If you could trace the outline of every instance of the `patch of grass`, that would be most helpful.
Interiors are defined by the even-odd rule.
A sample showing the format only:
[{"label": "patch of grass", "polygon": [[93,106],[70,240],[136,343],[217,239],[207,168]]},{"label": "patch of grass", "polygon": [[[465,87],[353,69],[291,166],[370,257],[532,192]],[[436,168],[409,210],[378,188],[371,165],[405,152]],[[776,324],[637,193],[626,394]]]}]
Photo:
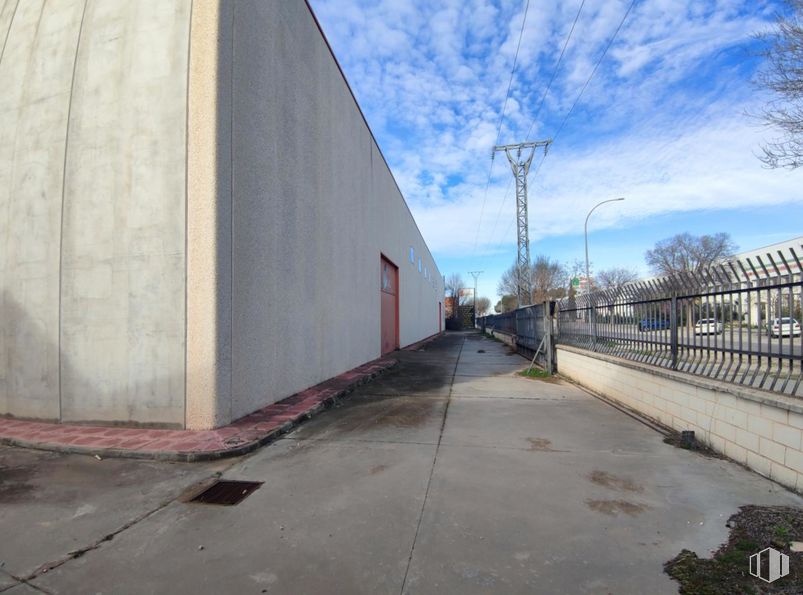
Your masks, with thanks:
[{"label": "patch of grass", "polygon": [[775,539],[779,542],[785,543],[789,541],[789,539],[791,532],[790,528],[784,524],[776,526],[774,531]]},{"label": "patch of grass", "polygon": [[[803,592],[803,554],[789,551],[788,543],[792,540],[803,540],[803,508],[745,506],[725,524],[732,529],[728,541],[710,558],[700,558],[693,552],[684,549],[676,557],[665,564],[666,573],[680,583],[680,593],[700,595],[763,594],[790,594]],[[749,557],[767,547],[772,547],[789,556],[789,575],[769,584],[749,574]]]},{"label": "patch of grass", "polygon": [[488,339],[495,341],[499,343],[504,343],[503,341],[494,335],[487,332],[484,335],[485,338]]},{"label": "patch of grass", "polygon": [[533,368],[519,372],[519,375],[530,378],[546,378],[550,377],[550,374],[544,370],[534,367]]}]

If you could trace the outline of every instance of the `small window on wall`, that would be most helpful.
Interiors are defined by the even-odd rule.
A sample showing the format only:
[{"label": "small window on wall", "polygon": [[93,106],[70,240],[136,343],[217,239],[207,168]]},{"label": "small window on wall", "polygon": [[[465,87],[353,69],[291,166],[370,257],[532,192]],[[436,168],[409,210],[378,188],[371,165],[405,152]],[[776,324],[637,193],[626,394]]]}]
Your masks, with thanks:
[{"label": "small window on wall", "polygon": [[410,263],[414,264],[415,263],[415,259],[414,248],[411,246],[409,249],[409,257]]},{"label": "small window on wall", "polygon": [[422,271],[422,261],[421,257],[419,257],[418,262],[418,270],[420,274]]},{"label": "small window on wall", "polygon": [[426,266],[424,268],[424,275],[425,279],[427,279],[429,278],[428,274],[428,270]]}]

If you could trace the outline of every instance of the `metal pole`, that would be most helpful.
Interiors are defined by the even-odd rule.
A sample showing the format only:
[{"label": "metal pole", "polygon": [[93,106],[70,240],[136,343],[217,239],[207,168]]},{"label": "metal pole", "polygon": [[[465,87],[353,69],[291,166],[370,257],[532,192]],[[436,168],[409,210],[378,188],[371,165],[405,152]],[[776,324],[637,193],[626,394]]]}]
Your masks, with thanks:
[{"label": "metal pole", "polygon": [[546,351],[546,365],[547,371],[550,375],[554,373],[554,353],[552,327],[553,319],[551,312],[550,302],[548,300],[544,305],[544,335]]},{"label": "metal pole", "polygon": [[[605,200],[595,205],[589,212],[586,217],[584,226],[585,248],[586,287],[586,293],[590,295],[591,291],[591,285],[588,249],[588,221],[592,213],[600,206],[607,203],[625,200],[623,196],[618,198]],[[592,338],[592,350],[596,350],[596,308],[594,303],[593,305],[590,300],[588,301]]]},{"label": "metal pole", "polygon": [[473,277],[475,282],[474,287],[473,310],[473,324],[476,328],[477,313],[476,308],[477,286],[478,279],[479,275],[485,271],[469,271],[469,274]]},{"label": "metal pole", "polygon": [[[516,182],[517,220],[517,291],[518,307],[520,308],[530,304],[531,296],[529,278],[530,255],[528,229],[527,178],[529,170],[536,148],[543,146],[545,155],[552,140],[548,140],[507,145],[494,146],[493,155],[498,151],[504,151],[509,162]],[[529,154],[522,158],[522,149],[530,149]]]},{"label": "metal pole", "polygon": [[677,296],[673,295],[671,298],[670,325],[670,338],[671,360],[672,369],[676,371],[678,363],[678,330],[677,301]]},{"label": "metal pole", "polygon": [[586,292],[590,292],[591,288],[590,271],[588,247],[588,230],[587,232],[589,218],[594,211],[596,209],[603,204],[625,200],[624,196],[618,198],[605,200],[598,203],[589,211],[585,220],[584,228],[585,246],[585,259],[586,281]]}]

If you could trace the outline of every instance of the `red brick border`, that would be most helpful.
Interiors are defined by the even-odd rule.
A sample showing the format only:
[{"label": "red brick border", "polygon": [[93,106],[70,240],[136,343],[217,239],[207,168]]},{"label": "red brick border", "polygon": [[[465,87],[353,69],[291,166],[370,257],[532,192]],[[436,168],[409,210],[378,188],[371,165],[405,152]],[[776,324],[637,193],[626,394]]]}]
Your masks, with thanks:
[{"label": "red brick border", "polygon": [[226,426],[212,430],[196,431],[96,426],[29,421],[0,417],[0,444],[69,453],[90,454],[99,456],[165,460],[186,462],[217,459],[245,454],[275,439],[305,419],[310,417],[355,388],[382,373],[398,362],[392,359],[378,359],[346,372],[276,403],[269,405]]}]

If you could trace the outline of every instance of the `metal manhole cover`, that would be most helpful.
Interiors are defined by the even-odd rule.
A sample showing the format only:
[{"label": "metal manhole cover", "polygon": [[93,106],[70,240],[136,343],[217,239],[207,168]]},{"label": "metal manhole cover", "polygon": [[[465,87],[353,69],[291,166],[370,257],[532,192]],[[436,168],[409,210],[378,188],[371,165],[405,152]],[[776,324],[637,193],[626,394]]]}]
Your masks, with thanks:
[{"label": "metal manhole cover", "polygon": [[189,501],[193,502],[229,506],[238,504],[254,491],[260,487],[263,482],[240,481],[230,480],[219,480]]}]

